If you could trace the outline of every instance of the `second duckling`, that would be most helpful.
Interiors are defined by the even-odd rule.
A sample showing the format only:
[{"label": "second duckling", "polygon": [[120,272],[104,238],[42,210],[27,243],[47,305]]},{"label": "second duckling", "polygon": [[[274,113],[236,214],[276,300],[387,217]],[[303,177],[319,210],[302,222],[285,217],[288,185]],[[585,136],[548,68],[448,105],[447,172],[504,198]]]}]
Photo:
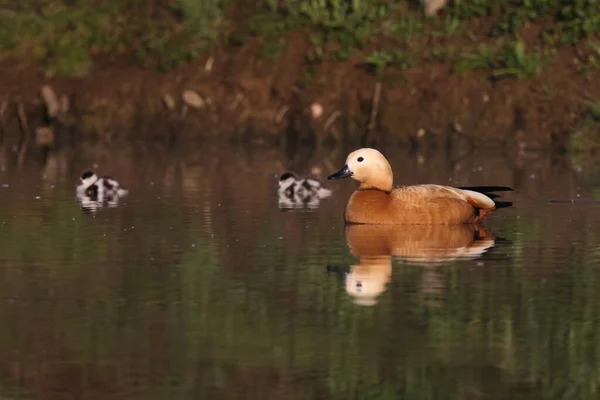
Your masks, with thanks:
[{"label": "second duckling", "polygon": [[96,173],[90,170],[82,172],[80,179],[81,183],[78,185],[76,190],[78,197],[86,196],[95,201],[103,201],[104,199],[119,198],[128,194],[128,190],[124,187],[122,187],[118,181],[109,176],[98,177]]},{"label": "second duckling", "polygon": [[280,203],[289,204],[297,204],[301,205],[306,204],[318,204],[321,199],[328,197],[332,194],[332,191],[322,186],[322,183],[316,179],[310,178],[298,178],[297,175],[291,172],[286,172],[280,176],[278,192]]}]

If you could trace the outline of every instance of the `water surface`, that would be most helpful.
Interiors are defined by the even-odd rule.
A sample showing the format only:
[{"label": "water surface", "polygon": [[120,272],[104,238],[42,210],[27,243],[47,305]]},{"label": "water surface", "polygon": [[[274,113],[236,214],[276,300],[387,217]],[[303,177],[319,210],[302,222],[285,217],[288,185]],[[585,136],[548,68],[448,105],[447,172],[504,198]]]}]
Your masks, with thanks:
[{"label": "water surface", "polygon": [[[198,144],[181,151],[142,143],[134,147],[89,145],[37,155],[33,153],[19,166],[11,149],[4,149],[0,175],[0,301],[0,373],[0,393],[7,398],[250,399],[476,399],[598,398],[600,347],[600,281],[597,267],[600,256],[600,180],[591,172],[573,166],[568,158],[536,154],[505,155],[480,151],[459,156],[437,152],[410,155],[406,150],[386,148],[395,172],[395,183],[438,183],[458,185],[510,185],[517,190],[510,197],[517,206],[495,213],[477,234],[468,228],[417,227],[397,229],[345,229],[342,214],[347,198],[356,185],[352,180],[325,182],[335,192],[315,208],[280,209],[276,192],[277,174],[289,168],[303,174],[320,171],[321,179],[343,166],[346,149],[284,151],[268,148],[220,148]],[[85,214],[73,195],[79,172],[92,165],[116,177],[132,191],[116,207]]]}]

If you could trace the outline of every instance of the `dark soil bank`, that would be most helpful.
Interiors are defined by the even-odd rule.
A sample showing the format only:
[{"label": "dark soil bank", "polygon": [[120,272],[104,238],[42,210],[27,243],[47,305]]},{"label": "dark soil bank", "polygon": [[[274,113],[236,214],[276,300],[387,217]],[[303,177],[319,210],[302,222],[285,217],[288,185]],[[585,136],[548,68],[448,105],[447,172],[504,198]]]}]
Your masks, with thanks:
[{"label": "dark soil bank", "polygon": [[[17,102],[23,102],[31,128],[43,124],[44,105],[41,101],[40,90],[47,83],[60,96],[65,94],[69,98],[68,118],[80,135],[172,136],[189,135],[204,137],[233,138],[247,135],[258,138],[275,138],[292,127],[306,137],[362,140],[372,122],[372,139],[393,142],[430,140],[437,141],[454,132],[474,140],[511,142],[516,141],[535,147],[565,146],[568,135],[576,129],[584,112],[586,98],[598,98],[600,94],[598,76],[578,74],[565,64],[575,54],[569,49],[564,50],[565,63],[558,60],[533,80],[506,79],[494,82],[487,79],[485,72],[472,71],[461,75],[454,74],[448,65],[432,64],[403,71],[405,81],[393,85],[382,81],[378,102],[375,77],[361,69],[358,62],[333,62],[320,68],[314,83],[302,89],[296,86],[303,68],[303,49],[296,45],[289,48],[280,61],[267,63],[248,56],[238,59],[231,54],[215,57],[211,72],[204,72],[202,62],[165,74],[135,68],[107,67],[83,78],[45,78],[34,69],[18,70],[4,66],[2,74],[2,98],[10,102],[3,116],[7,131],[16,131],[18,127]],[[201,96],[202,102],[195,107],[185,105],[182,95],[185,90],[192,90]],[[323,115],[312,117],[311,106],[314,102],[322,105]]]}]

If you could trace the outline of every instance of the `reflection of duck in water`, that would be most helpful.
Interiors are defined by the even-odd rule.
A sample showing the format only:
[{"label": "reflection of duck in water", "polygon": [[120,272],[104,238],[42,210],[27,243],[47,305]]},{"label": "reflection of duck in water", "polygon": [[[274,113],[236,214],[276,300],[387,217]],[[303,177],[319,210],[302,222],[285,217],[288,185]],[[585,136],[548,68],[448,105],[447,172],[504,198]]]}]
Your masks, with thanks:
[{"label": "reflection of duck in water", "polygon": [[471,259],[479,257],[495,244],[495,237],[480,226],[464,225],[451,226],[445,225],[413,225],[409,226],[379,225],[347,225],[346,230],[346,240],[352,254],[359,256],[359,264],[351,266],[345,275],[345,282],[346,292],[353,297],[355,303],[362,305],[375,305],[378,297],[386,290],[386,285],[390,281],[392,272],[392,256],[409,262],[426,265],[434,265],[460,259]]},{"label": "reflection of duck in water", "polygon": [[118,181],[108,176],[99,178],[93,171],[88,170],[83,172],[80,178],[81,182],[76,189],[77,197],[82,207],[85,212],[95,213],[106,204],[110,207],[116,207],[120,198],[128,195],[128,190],[120,185]]},{"label": "reflection of duck in water", "polygon": [[387,285],[391,278],[392,270],[392,259],[388,256],[376,256],[374,257],[360,257],[360,264],[351,266],[345,277],[345,288],[347,293],[352,297],[354,302],[359,305],[371,306],[376,304],[378,298],[386,289]]},{"label": "reflection of duck in water", "polygon": [[321,182],[312,178],[298,178],[293,172],[286,172],[280,176],[278,192],[279,204],[280,208],[301,208],[305,206],[312,208],[318,207],[321,199],[331,196],[332,191],[323,187]]},{"label": "reflection of duck in water", "polygon": [[454,224],[477,223],[499,208],[508,207],[513,203],[493,200],[499,196],[491,192],[498,191],[511,191],[511,188],[499,186],[489,186],[456,188],[442,185],[428,184],[399,187],[393,187],[393,173],[390,165],[384,156],[376,149],[363,148],[353,152],[347,157],[346,164],[340,171],[329,176],[328,179],[337,179],[351,177],[360,182],[360,186],[349,198],[345,212],[345,221],[353,223],[380,224]]}]

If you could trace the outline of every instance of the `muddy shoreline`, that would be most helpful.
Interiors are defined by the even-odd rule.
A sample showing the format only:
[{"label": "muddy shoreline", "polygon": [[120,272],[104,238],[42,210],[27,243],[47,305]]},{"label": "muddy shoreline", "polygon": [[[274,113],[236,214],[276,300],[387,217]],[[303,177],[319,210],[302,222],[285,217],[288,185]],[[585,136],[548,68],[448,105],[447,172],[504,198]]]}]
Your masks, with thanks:
[{"label": "muddy shoreline", "polygon": [[[326,61],[313,68],[313,78],[309,84],[301,84],[307,65],[308,36],[297,32],[288,39],[287,49],[278,60],[268,60],[255,56],[258,44],[250,42],[236,49],[218,49],[179,69],[163,73],[129,65],[123,60],[98,60],[96,69],[85,77],[46,77],[36,66],[5,61],[0,64],[2,83],[0,87],[1,123],[4,139],[21,140],[29,135],[40,141],[63,142],[91,138],[109,141],[116,139],[151,139],[171,142],[188,139],[313,144],[342,143],[447,146],[449,141],[465,141],[471,145],[499,145],[516,148],[568,150],[570,135],[580,126],[590,99],[600,98],[597,71],[582,72],[571,66],[578,49],[566,46],[539,75],[529,80],[510,79],[492,80],[487,72],[475,70],[457,74],[449,64],[437,62],[393,72],[402,79],[393,82],[386,76],[377,76],[365,67],[358,56],[346,61]],[[49,106],[40,93],[44,86],[50,87],[58,100],[60,112],[49,115]],[[186,103],[184,93],[192,93],[195,97]],[[40,134],[40,127],[49,129]]]}]

